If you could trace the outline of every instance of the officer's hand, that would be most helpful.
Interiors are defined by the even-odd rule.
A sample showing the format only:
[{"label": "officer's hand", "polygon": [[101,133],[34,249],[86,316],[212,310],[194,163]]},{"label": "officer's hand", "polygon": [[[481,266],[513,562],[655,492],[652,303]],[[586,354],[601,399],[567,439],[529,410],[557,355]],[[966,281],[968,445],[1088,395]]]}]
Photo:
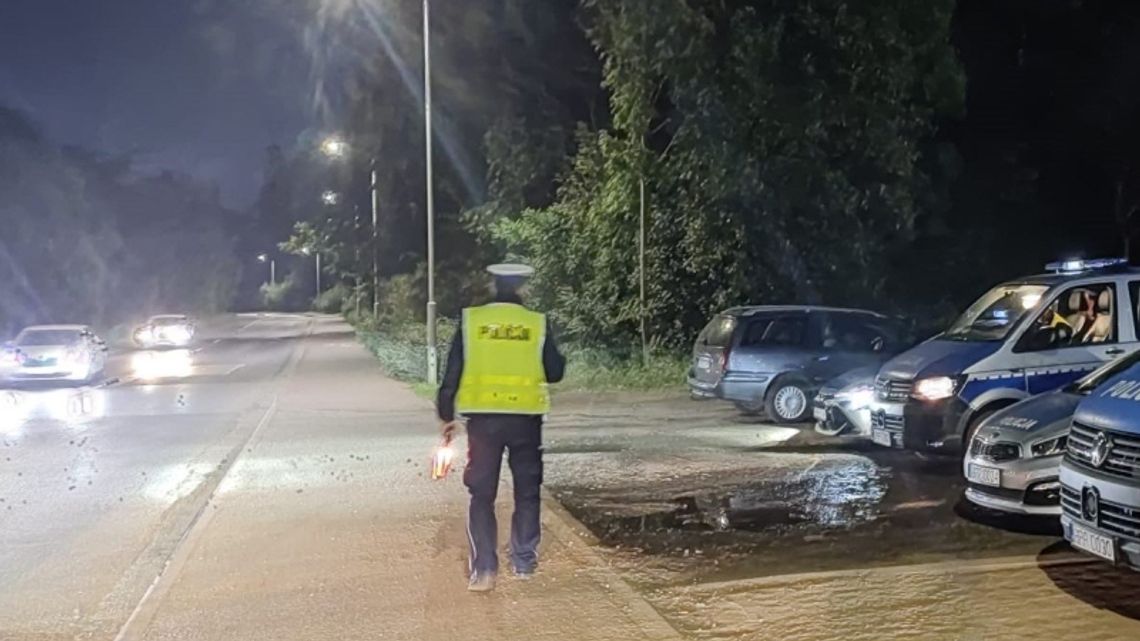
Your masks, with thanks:
[{"label": "officer's hand", "polygon": [[459,430],[460,426],[460,422],[455,420],[444,423],[441,427],[441,433],[444,439],[451,440]]}]

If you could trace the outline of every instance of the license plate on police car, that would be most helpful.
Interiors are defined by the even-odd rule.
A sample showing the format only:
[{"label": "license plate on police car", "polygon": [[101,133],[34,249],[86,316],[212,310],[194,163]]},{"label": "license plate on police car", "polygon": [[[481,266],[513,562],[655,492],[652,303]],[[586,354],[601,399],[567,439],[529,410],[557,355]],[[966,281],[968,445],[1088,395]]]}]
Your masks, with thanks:
[{"label": "license plate on police car", "polygon": [[1071,544],[1075,547],[1107,560],[1115,562],[1115,547],[1114,540],[1110,537],[1102,535],[1077,525],[1073,525]]},{"label": "license plate on police car", "polygon": [[877,429],[872,429],[872,441],[876,444],[887,447],[893,447],[891,433],[885,430]]},{"label": "license plate on police car", "polygon": [[977,484],[995,487],[1000,487],[1001,483],[1001,469],[969,463],[967,470],[967,480]]}]

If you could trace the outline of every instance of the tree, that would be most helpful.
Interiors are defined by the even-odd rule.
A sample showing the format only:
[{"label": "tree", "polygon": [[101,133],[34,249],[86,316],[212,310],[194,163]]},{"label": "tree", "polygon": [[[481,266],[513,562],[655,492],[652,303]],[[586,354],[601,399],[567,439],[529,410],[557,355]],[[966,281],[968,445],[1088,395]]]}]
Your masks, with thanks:
[{"label": "tree", "polygon": [[960,108],[963,81],[948,39],[953,2],[946,0],[918,7],[902,0],[883,0],[854,4],[833,0],[686,1],[682,0],[585,0],[591,38],[603,58],[614,127],[580,134],[580,149],[552,207],[528,210],[519,220],[502,223],[497,234],[518,254],[539,266],[536,289],[561,321],[583,339],[612,341],[632,337],[637,328],[637,184],[643,177],[649,186],[651,216],[647,259],[650,330],[659,342],[684,345],[712,311],[732,304],[789,302],[869,305],[883,300],[890,250],[907,242],[922,208],[932,180],[920,167],[922,143],[931,137],[935,118]]}]

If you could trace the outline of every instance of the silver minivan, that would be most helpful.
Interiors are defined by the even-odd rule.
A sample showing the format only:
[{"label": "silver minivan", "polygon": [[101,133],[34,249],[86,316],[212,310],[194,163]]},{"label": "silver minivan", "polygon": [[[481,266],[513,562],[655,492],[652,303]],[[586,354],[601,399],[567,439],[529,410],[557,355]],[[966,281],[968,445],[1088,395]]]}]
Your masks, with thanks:
[{"label": "silver minivan", "polygon": [[810,416],[812,399],[822,383],[854,369],[880,364],[906,346],[901,344],[901,329],[895,321],[881,314],[865,310],[802,306],[750,306],[732,308],[716,315],[699,334],[694,344],[688,381],[693,397],[716,398],[731,401],[744,413],[763,413],[773,420],[790,423],[804,420]]}]

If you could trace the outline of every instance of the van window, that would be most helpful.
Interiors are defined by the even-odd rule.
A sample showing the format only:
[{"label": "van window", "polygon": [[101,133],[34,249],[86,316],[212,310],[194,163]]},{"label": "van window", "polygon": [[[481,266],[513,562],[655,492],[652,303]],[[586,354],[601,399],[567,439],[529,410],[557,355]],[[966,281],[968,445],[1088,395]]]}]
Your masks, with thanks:
[{"label": "van window", "polygon": [[802,315],[755,319],[749,325],[741,341],[741,346],[802,346],[807,328],[807,317]]},{"label": "van window", "polygon": [[1117,304],[1115,288],[1111,283],[1077,285],[1064,290],[1048,304],[1020,340],[1017,351],[1038,351],[1092,344],[1104,344],[1117,342],[1116,308]]},{"label": "van window", "polygon": [[1129,286],[1133,308],[1131,311],[1135,328],[1136,337],[1140,340],[1140,281],[1130,281]]},{"label": "van window", "polygon": [[702,331],[698,337],[698,344],[706,345],[716,347],[728,347],[731,343],[733,332],[736,326],[736,321],[734,317],[725,315],[718,315],[711,320]]},{"label": "van window", "polygon": [[879,352],[888,347],[893,347],[897,340],[895,333],[887,328],[888,322],[869,316],[850,314],[832,314],[824,328],[824,347],[850,352]]}]

